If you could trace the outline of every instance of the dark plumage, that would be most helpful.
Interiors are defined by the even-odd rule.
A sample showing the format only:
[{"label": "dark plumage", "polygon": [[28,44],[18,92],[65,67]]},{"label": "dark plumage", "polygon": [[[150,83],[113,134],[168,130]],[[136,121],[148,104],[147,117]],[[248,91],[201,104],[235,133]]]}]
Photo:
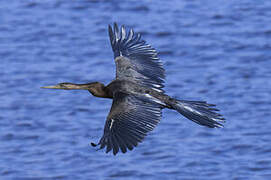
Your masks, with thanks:
[{"label": "dark plumage", "polygon": [[221,115],[217,113],[218,109],[215,109],[213,104],[208,104],[203,101],[191,101],[179,100],[172,98],[164,93],[163,86],[165,76],[164,69],[155,49],[142,40],[140,34],[134,32],[132,29],[128,32],[123,26],[119,29],[115,22],[113,30],[109,24],[109,34],[116,65],[116,79],[106,86],[98,82],[84,84],[62,83],[55,86],[48,86],[42,88],[61,89],[81,89],[88,90],[93,96],[113,99],[112,107],[106,121],[104,129],[104,133],[98,144],[91,143],[93,146],[100,145],[100,149],[106,148],[106,152],[113,150],[114,155],[121,151],[125,153],[127,149],[131,150],[138,145],[142,141],[149,131],[153,130],[159,122],[161,118],[161,113],[162,109],[167,108],[175,110],[182,114],[182,115],[198,124],[212,128],[224,126],[220,123],[225,121]]}]

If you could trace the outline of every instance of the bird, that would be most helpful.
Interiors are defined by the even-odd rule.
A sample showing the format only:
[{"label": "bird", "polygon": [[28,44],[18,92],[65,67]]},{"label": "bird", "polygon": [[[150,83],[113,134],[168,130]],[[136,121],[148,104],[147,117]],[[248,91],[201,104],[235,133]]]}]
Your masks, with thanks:
[{"label": "bird", "polygon": [[154,129],[161,120],[162,110],[166,108],[177,111],[186,118],[200,125],[212,128],[220,128],[224,127],[225,118],[219,114],[215,104],[210,104],[205,101],[198,101],[182,100],[174,98],[166,94],[164,90],[165,72],[162,62],[158,56],[158,52],[142,38],[140,33],[134,32],[133,28],[128,29],[123,25],[119,27],[116,22],[112,25],[108,25],[109,38],[114,55],[114,60],[116,67],[116,77],[108,85],[98,82],[92,82],[83,84],[67,83],[61,83],[51,86],[45,86],[41,88],[53,89],[74,90],[88,90],[94,97],[112,99],[112,105],[104,126],[104,132],[98,143],[90,143],[94,147],[99,146],[97,150],[106,148],[105,153],[112,151],[115,156],[118,152],[126,153],[129,149],[131,151],[141,143],[148,133]]}]

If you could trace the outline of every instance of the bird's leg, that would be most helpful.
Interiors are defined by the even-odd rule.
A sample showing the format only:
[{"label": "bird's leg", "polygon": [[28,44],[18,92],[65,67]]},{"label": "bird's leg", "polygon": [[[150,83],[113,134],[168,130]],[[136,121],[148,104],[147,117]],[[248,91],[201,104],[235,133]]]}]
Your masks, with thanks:
[{"label": "bird's leg", "polygon": [[90,142],[91,146],[95,147],[99,144],[96,144],[92,142],[91,143]]},{"label": "bird's leg", "polygon": [[[97,144],[92,142],[90,143],[92,147],[95,147],[99,145],[100,144]],[[102,149],[102,147],[101,149],[100,147],[95,150],[98,151]]]}]

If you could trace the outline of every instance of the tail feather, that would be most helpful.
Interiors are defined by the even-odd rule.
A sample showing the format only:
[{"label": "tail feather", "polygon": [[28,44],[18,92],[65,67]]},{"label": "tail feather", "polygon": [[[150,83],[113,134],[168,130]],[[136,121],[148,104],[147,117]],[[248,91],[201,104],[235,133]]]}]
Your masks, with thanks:
[{"label": "tail feather", "polygon": [[225,122],[225,118],[223,118],[221,114],[220,114],[215,111],[219,111],[218,109],[214,108],[215,104],[208,104],[207,102],[203,101],[193,101],[177,100],[172,107],[184,116],[189,119],[198,124],[212,128],[219,128],[224,126],[221,123]]}]

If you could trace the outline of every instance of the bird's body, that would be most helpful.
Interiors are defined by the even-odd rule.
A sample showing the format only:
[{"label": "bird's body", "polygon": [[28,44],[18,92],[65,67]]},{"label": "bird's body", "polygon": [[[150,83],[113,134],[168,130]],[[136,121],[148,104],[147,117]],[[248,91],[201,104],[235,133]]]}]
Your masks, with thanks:
[{"label": "bird's body", "polygon": [[[180,100],[172,98],[166,94],[163,89],[163,84],[165,76],[162,64],[157,55],[156,51],[142,40],[140,34],[134,33],[132,29],[128,34],[123,25],[120,30],[115,23],[114,30],[109,25],[109,34],[112,47],[114,53],[116,68],[116,79],[107,85],[97,82],[84,84],[62,83],[55,86],[48,86],[43,88],[60,89],[67,89],[65,90],[77,89],[88,90],[92,95],[97,97],[113,99],[112,106],[104,127],[104,133],[98,144],[100,145],[100,149],[106,147],[106,152],[113,150],[113,155],[117,154],[121,150],[124,154],[128,149],[131,150],[138,145],[142,141],[149,131],[153,130],[159,122],[161,118],[162,109],[167,108],[176,110],[187,118],[201,125],[213,128],[223,126],[218,122],[225,122],[220,114],[216,113],[217,109],[213,108],[214,104],[208,104],[203,101],[190,101]],[[92,146],[97,146],[93,142]]]},{"label": "bird's body", "polygon": [[166,104],[164,103],[168,100],[169,96],[166,95],[162,92],[157,91],[152,89],[145,86],[140,86],[134,82],[122,80],[115,80],[111,82],[106,88],[108,90],[108,94],[113,94],[119,92],[137,96],[144,96],[147,98],[156,99],[162,102],[160,103],[162,104]]}]

